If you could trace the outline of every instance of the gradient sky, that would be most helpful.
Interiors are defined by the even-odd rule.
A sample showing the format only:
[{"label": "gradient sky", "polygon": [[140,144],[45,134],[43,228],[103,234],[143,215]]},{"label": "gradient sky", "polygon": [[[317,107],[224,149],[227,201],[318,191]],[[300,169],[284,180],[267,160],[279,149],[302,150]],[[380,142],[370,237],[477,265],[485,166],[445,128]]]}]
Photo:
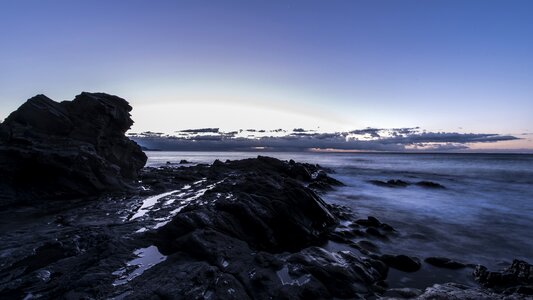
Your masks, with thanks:
[{"label": "gradient sky", "polygon": [[503,145],[510,148],[533,148],[533,1],[500,0],[412,1],[389,0],[299,1],[86,1],[0,0],[0,120],[32,96],[41,92],[56,100],[71,99],[82,91],[100,91],[118,95],[130,101],[134,107],[135,131],[151,130],[169,132],[184,128],[219,127],[224,129],[298,127],[328,130],[347,130],[366,127],[420,127],[432,131],[512,134],[525,139]]}]

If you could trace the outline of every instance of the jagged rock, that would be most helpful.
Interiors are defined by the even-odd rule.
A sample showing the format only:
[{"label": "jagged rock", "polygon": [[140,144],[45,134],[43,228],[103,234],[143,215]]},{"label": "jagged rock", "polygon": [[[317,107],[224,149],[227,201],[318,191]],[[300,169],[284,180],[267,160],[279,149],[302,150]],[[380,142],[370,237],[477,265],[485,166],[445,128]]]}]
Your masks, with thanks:
[{"label": "jagged rock", "polygon": [[361,240],[353,244],[352,245],[358,249],[365,250],[369,252],[370,253],[379,253],[379,247],[375,244],[369,241],[365,240]]},{"label": "jagged rock", "polygon": [[97,194],[101,192],[127,188],[146,162],[147,158],[138,145],[126,137],[125,133],[133,123],[130,117],[131,106],[122,98],[101,93],[87,93],[83,92],[72,101],[56,102],[43,95],[38,95],[30,99],[7,117],[0,127],[0,189],[5,191],[0,199],[0,205],[39,201],[46,199],[57,199],[78,197]]},{"label": "jagged rock", "polygon": [[404,299],[405,298],[411,299],[420,295],[422,292],[421,290],[413,288],[391,288],[386,291],[382,296],[386,299],[391,298],[397,299],[398,298]]},{"label": "jagged rock", "polygon": [[312,247],[290,256],[288,259],[290,274],[294,277],[301,278],[306,276],[313,277],[319,280],[322,285],[326,287],[328,293],[324,295],[314,295],[326,298],[334,297],[343,298],[352,298],[356,295],[372,294],[371,286],[379,280],[385,279],[388,269],[385,264],[379,261],[370,259],[362,259],[353,255],[348,251],[332,253],[317,247]]},{"label": "jagged rock", "polygon": [[507,293],[521,293],[529,295],[533,295],[533,266],[524,261],[518,260],[515,259],[509,267],[500,272],[495,272],[489,271],[486,267],[479,265],[474,270],[474,279],[484,286],[499,291],[504,291]]},{"label": "jagged rock", "polygon": [[295,180],[300,178],[299,174],[292,172],[292,166],[276,159],[260,157],[256,159],[250,159],[225,163],[219,161],[211,167],[211,177],[218,173],[240,172],[239,176],[227,178],[210,191],[214,193],[232,193],[236,198],[224,198],[213,201],[213,205],[207,205],[195,208],[191,207],[189,211],[185,210],[159,231],[159,235],[164,237],[163,240],[171,240],[178,236],[182,236],[194,230],[205,228],[215,228],[229,236],[245,241],[256,249],[275,251],[289,251],[301,248],[308,245],[324,236],[328,228],[337,222],[335,216],[327,209],[327,204],[311,190],[304,187]]},{"label": "jagged rock", "polygon": [[354,222],[358,225],[360,225],[366,227],[370,227],[366,230],[371,234],[379,236],[385,236],[378,229],[382,230],[386,232],[391,232],[395,231],[393,227],[385,223],[381,223],[378,219],[372,216],[368,216],[367,219],[359,219]]},{"label": "jagged rock", "polygon": [[448,283],[444,284],[436,284],[426,289],[423,294],[419,295],[416,299],[423,300],[447,299],[466,300],[487,300],[506,299],[510,300],[515,299],[524,299],[526,298],[500,295],[487,290],[483,290],[478,288],[474,288],[459,284],[455,283]]},{"label": "jagged rock", "polygon": [[[305,176],[316,171],[312,165],[289,163],[266,157],[238,161],[216,162],[210,167],[198,166],[185,169],[166,168],[157,170],[174,174],[198,172],[200,177],[208,177],[212,188],[203,195],[204,202],[187,206],[167,224],[147,236],[168,259],[144,274],[142,279],[133,281],[134,293],[126,297],[130,299],[142,299],[162,289],[158,288],[163,284],[165,294],[180,298],[201,298],[210,295],[223,299],[315,299],[338,297],[354,298],[373,294],[373,283],[385,279],[388,268],[383,262],[371,259],[363,259],[348,253],[327,251],[319,247],[325,243],[327,235],[337,223],[337,219],[323,200],[312,191],[301,184],[302,180],[314,180]],[[160,274],[174,274],[162,278]],[[224,288],[216,288],[225,281]]]},{"label": "jagged rock", "polygon": [[[345,185],[341,182],[329,176],[328,176],[326,172],[322,170],[319,171],[312,174],[312,182],[307,186],[310,188],[314,189],[318,191],[325,191],[332,190],[334,186],[341,186]],[[318,164],[317,167],[319,167]]]}]

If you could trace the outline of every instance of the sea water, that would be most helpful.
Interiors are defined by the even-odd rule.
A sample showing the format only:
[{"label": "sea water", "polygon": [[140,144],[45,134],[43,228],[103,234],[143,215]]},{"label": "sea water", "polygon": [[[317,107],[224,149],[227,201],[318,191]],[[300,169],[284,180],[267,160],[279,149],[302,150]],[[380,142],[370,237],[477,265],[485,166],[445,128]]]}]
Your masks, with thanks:
[{"label": "sea water", "polygon": [[[331,153],[241,152],[148,152],[148,166],[163,166],[166,162],[177,163],[183,159],[191,163],[212,163],[216,158],[223,161],[254,157],[261,155],[270,156],[285,160],[293,159],[300,162],[316,163],[334,170],[333,176],[347,185],[321,196],[328,202],[350,207],[358,218],[373,216],[395,228],[399,235],[390,241],[378,244],[382,253],[405,254],[419,257],[442,256],[468,263],[482,264],[492,268],[499,268],[517,258],[533,263],[533,155],[505,154],[437,154]],[[411,183],[430,181],[443,185],[446,189],[433,189],[412,185],[394,188],[373,185],[370,180],[385,180],[398,179]]]}]

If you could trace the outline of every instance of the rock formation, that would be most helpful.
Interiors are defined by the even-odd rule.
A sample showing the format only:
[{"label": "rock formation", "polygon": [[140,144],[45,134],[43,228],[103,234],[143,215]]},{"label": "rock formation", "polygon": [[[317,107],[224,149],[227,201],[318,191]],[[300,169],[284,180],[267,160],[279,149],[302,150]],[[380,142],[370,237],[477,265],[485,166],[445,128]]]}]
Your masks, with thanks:
[{"label": "rock formation", "polygon": [[56,102],[43,95],[38,95],[30,99],[7,117],[0,127],[0,188],[3,192],[0,199],[0,206],[15,203],[24,203],[38,201],[45,199],[61,199],[91,195],[126,188],[138,175],[139,170],[144,166],[147,158],[138,145],[126,137],[125,133],[133,123],[129,113],[133,109],[125,99],[102,93],[89,93],[83,92],[72,101]]},{"label": "rock formation", "polygon": [[510,266],[500,272],[489,271],[485,266],[478,265],[474,271],[475,280],[485,287],[493,288],[491,289],[508,294],[516,292],[529,295],[533,295],[533,265],[523,261],[515,259]]},{"label": "rock formation", "polygon": [[[36,226],[26,233],[17,232],[15,250],[0,266],[0,299],[17,299],[37,295],[44,299],[149,299],[318,299],[370,297],[382,289],[378,284],[385,279],[388,269],[384,262],[345,251],[326,250],[327,236],[339,223],[340,209],[325,203],[315,191],[307,187],[313,184],[328,189],[334,184],[341,184],[327,175],[316,165],[286,162],[266,157],[236,161],[216,162],[211,165],[147,168],[142,169],[139,181],[148,197],[136,196],[127,197],[119,201],[90,201],[75,205],[61,205],[61,214],[54,213],[55,221],[42,225],[40,219],[33,221]],[[156,258],[143,263],[144,269],[137,269],[136,254],[145,259]],[[149,207],[144,204],[154,197],[160,198]],[[11,236],[5,240],[9,245]]]}]

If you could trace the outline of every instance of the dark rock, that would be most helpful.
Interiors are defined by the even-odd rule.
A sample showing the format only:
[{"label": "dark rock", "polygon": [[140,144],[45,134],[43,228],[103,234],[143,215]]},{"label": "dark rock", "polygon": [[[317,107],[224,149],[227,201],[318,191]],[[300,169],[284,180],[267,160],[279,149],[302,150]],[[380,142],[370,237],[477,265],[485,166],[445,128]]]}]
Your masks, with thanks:
[{"label": "dark rock", "polygon": [[455,283],[447,283],[443,284],[436,284],[431,287],[427,288],[422,294],[416,297],[416,299],[423,300],[447,299],[464,300],[480,300],[513,299],[525,299],[523,298],[507,298],[500,294],[496,294],[490,291],[471,287]]},{"label": "dark rock", "polygon": [[87,93],[83,92],[72,101],[56,102],[41,94],[30,99],[18,109],[9,115],[0,126],[0,188],[7,191],[0,200],[1,205],[47,199],[57,199],[79,197],[128,188],[146,162],[147,158],[138,145],[126,137],[125,133],[133,123],[130,117],[131,106],[122,98],[101,93]]},{"label": "dark rock", "polygon": [[387,267],[382,263],[378,261],[370,259],[364,260],[355,256],[348,252],[343,252],[331,253],[321,248],[314,247],[305,249],[299,253],[292,255],[288,259],[291,268],[299,271],[294,275],[301,276],[309,276],[318,279],[322,285],[326,287],[329,295],[340,298],[350,298],[358,295],[371,294],[371,286],[378,281],[384,279],[387,274]]},{"label": "dark rock", "polygon": [[404,187],[410,184],[408,184],[408,183],[401,180],[390,180],[386,182],[389,186],[393,186]]},{"label": "dark rock", "polygon": [[307,186],[310,188],[319,192],[327,191],[332,190],[332,189],[331,185],[327,184],[323,182],[312,182]]},{"label": "dark rock", "polygon": [[401,180],[389,180],[385,182],[386,181],[374,180],[370,180],[369,182],[373,184],[378,186],[395,188],[396,187],[406,187],[410,184],[406,182]]},{"label": "dark rock", "polygon": [[418,289],[410,288],[392,288],[392,289],[385,290],[387,291],[381,296],[388,298],[414,298],[422,294],[422,291]]},{"label": "dark rock", "polygon": [[[210,167],[194,167],[186,169],[187,173],[195,171],[207,176],[216,185],[203,195],[203,199],[212,199],[201,205],[191,204],[185,208],[166,225],[147,235],[158,247],[161,252],[169,257],[167,262],[158,265],[133,284],[137,286],[130,299],[142,299],[164,287],[165,295],[180,295],[179,297],[194,298],[203,297],[206,290],[211,290],[214,297],[226,298],[228,290],[242,299],[308,299],[340,297],[354,298],[374,294],[374,283],[384,279],[388,268],[383,262],[371,259],[363,259],[348,253],[332,253],[316,246],[324,244],[328,235],[337,223],[337,219],[331,211],[345,211],[339,207],[330,207],[312,191],[301,184],[303,168],[296,167],[297,163],[289,163],[266,157],[219,163]],[[225,288],[217,291],[214,287],[223,275],[227,277]],[[194,264],[199,264],[209,272],[198,272],[190,268]],[[179,174],[186,170],[166,168],[165,172]],[[173,275],[161,279],[162,272]],[[306,169],[313,170],[313,166],[304,165]],[[217,197],[229,194],[233,197]]]},{"label": "dark rock", "polygon": [[[379,186],[384,187],[396,188],[397,187],[406,187],[412,184],[412,183],[407,182],[400,180],[390,180],[386,181],[376,180],[370,180],[369,183]],[[441,189],[445,189],[445,187],[441,184],[429,181],[420,181],[416,183],[414,183],[418,186],[424,187],[426,188]]]},{"label": "dark rock", "polygon": [[375,228],[378,228],[384,231],[389,232],[395,231],[393,227],[387,224],[383,223],[382,223],[376,218],[372,216],[368,216],[367,219],[360,219],[355,221],[356,224],[359,225],[366,227],[372,227],[374,228],[370,231],[375,235],[382,235],[378,229]]},{"label": "dark rock", "polygon": [[294,178],[298,180],[306,181],[310,181],[312,178],[311,174],[307,168],[303,165],[299,164],[294,164],[289,168],[289,172],[292,178]]},{"label": "dark rock", "polygon": [[[271,177],[273,169],[279,168],[283,170],[281,160],[264,159],[236,161],[225,164],[221,162],[212,166],[216,168],[226,168],[234,171],[238,169],[242,172],[240,176],[226,179],[223,183],[219,183],[213,192],[230,192],[236,195],[234,199],[219,199],[212,205],[207,205],[181,213],[159,231],[159,235],[165,240],[171,240],[195,230],[206,228],[215,228],[219,231],[246,242],[256,249],[275,251],[292,251],[307,246],[325,236],[328,228],[336,223],[336,218],[328,211],[327,204],[313,192],[306,188],[290,177]],[[287,170],[287,175],[300,177]]]},{"label": "dark rock", "polygon": [[533,285],[529,285],[527,286],[519,286],[514,289],[512,287],[511,290],[508,289],[503,292],[505,293],[510,293],[508,292],[521,294],[528,295],[532,295],[533,297]]},{"label": "dark rock", "polygon": [[441,185],[441,184],[429,181],[419,181],[421,182],[417,182],[416,185],[427,188],[440,189],[445,189],[445,186]]},{"label": "dark rock", "polygon": [[52,263],[61,259],[76,254],[66,249],[60,242],[55,242],[53,243],[48,243],[36,249],[34,254],[23,259],[10,266],[6,271],[10,271],[18,268],[22,268],[24,274],[37,270]]},{"label": "dark rock", "polygon": [[351,243],[351,242],[350,238],[354,236],[347,231],[342,231],[340,232],[335,232],[328,235],[328,239],[334,241],[338,243],[342,243],[347,244]]},{"label": "dark rock", "polygon": [[183,159],[182,161],[181,159],[179,163],[182,164],[189,164],[189,162],[188,161]]},{"label": "dark rock", "polygon": [[523,292],[527,293],[532,290],[533,284],[533,266],[524,261],[518,260],[515,259],[509,267],[500,272],[489,271],[486,267],[479,265],[476,267],[473,273],[475,280],[485,287],[489,287],[499,291],[507,290],[509,292]]},{"label": "dark rock", "polygon": [[436,267],[451,269],[459,269],[464,268],[467,266],[465,264],[443,257],[430,257],[423,260],[427,263]]},{"label": "dark rock", "polygon": [[389,224],[383,223],[380,226],[380,228],[386,231],[392,232],[390,231],[395,231],[395,229],[391,226]]},{"label": "dark rock", "polygon": [[[319,171],[312,174],[312,182],[307,186],[309,187],[320,191],[324,191],[331,190],[335,186],[343,186],[344,184],[338,180],[329,176],[324,170],[319,170]],[[317,167],[319,167],[318,164]]]},{"label": "dark rock", "polygon": [[348,208],[340,205],[334,204],[330,204],[329,207],[330,211],[336,215],[338,219],[347,221],[348,220],[353,220],[354,216],[353,217],[353,212]]},{"label": "dark rock", "polygon": [[382,224],[381,223],[377,218],[370,216],[368,216],[367,219],[359,219],[354,222],[358,224],[367,227],[378,227]]},{"label": "dark rock", "polygon": [[366,233],[372,236],[378,237],[381,238],[386,238],[386,235],[385,235],[377,229],[374,227],[370,227],[366,229]]},{"label": "dark rock", "polygon": [[375,253],[379,253],[379,247],[373,243],[369,241],[365,240],[363,240],[356,242],[354,245],[359,249],[363,249],[370,252]]},{"label": "dark rock", "polygon": [[217,159],[213,162],[212,166],[215,167],[222,167],[226,164],[218,159]]},{"label": "dark rock", "polygon": [[390,255],[386,254],[379,258],[384,262],[390,267],[406,272],[416,272],[421,268],[421,264],[418,258],[406,256],[407,255]]}]

